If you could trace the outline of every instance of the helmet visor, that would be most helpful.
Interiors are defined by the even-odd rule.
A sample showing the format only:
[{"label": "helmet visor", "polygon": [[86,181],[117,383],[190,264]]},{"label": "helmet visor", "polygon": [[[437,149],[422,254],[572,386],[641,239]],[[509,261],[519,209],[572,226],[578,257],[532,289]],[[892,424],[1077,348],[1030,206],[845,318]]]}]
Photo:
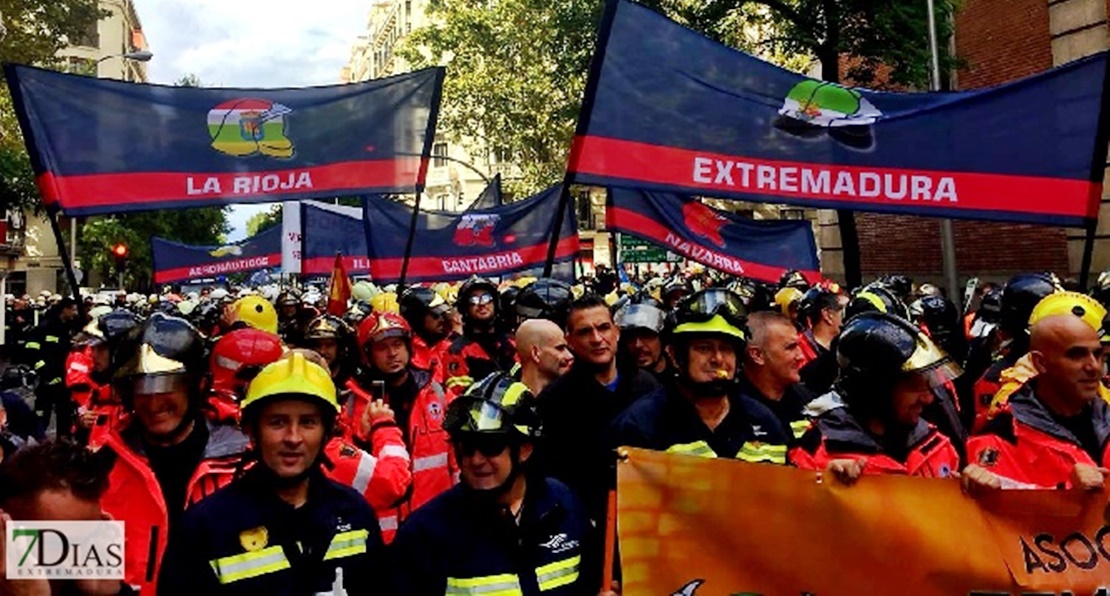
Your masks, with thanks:
[{"label": "helmet visor", "polygon": [[947,354],[942,350],[927,336],[922,333],[918,333],[914,351],[902,366],[903,372],[913,374],[923,375],[931,387],[937,387],[953,381],[963,374],[962,368]]},{"label": "helmet visor", "polygon": [[163,375],[149,375],[136,377],[131,380],[129,388],[131,395],[147,395],[166,394],[181,391],[187,391],[189,385],[186,374],[167,374]]},{"label": "helmet visor", "polygon": [[665,316],[662,310],[653,306],[645,304],[630,304],[618,311],[616,318],[617,325],[623,330],[640,328],[660,333],[664,326]]}]

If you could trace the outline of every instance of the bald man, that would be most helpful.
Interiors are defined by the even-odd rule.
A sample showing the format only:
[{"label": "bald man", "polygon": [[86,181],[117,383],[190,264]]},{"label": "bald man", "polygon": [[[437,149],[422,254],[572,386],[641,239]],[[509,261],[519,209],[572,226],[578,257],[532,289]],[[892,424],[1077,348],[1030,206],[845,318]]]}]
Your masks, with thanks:
[{"label": "bald man", "polygon": [[805,408],[815,396],[801,383],[800,369],[806,362],[797,331],[791,319],[777,312],[762,311],[751,314],[748,320],[749,340],[743,353],[743,366],[740,378],[740,389],[741,393],[761,403],[773,412],[780,422],[784,431],[797,440],[809,427],[809,422],[804,413]]},{"label": "bald man", "polygon": [[521,324],[516,333],[515,339],[518,358],[521,366],[521,381],[528,386],[534,395],[538,395],[549,383],[569,370],[574,358],[570,351],[563,331],[557,324],[545,319],[530,319]]},{"label": "bald man", "polygon": [[1108,472],[1107,465],[1110,461],[1107,445],[1110,434],[1110,409],[1103,400],[1097,399],[1103,360],[1103,349],[1098,333],[1077,315],[1061,314],[1041,319],[1030,330],[1030,360],[1038,375],[1010,396],[1008,402],[986,425],[980,433],[967,441],[968,462],[994,473],[1005,485],[1102,490]]}]

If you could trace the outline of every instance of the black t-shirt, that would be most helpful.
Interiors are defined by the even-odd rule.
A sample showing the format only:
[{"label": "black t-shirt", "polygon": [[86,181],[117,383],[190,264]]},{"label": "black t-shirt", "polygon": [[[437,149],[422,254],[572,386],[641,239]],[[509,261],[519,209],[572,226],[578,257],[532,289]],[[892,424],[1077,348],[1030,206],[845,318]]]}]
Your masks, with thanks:
[{"label": "black t-shirt", "polygon": [[179,444],[164,447],[144,446],[151,468],[155,475],[160,486],[167,509],[170,529],[174,528],[185,508],[188,484],[202,458],[208,439],[208,429],[203,419],[197,419],[190,434]]},{"label": "black t-shirt", "polygon": [[1100,462],[1102,458],[1102,450],[1094,428],[1092,409],[1088,406],[1076,416],[1067,417],[1052,415],[1054,420],[1070,432],[1078,439],[1080,447],[1096,462]]}]

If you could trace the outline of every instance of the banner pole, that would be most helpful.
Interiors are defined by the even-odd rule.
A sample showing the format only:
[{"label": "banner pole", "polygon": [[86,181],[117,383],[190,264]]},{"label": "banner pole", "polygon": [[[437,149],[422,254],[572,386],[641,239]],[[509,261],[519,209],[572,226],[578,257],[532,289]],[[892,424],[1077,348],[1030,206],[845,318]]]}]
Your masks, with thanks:
[{"label": "banner pole", "polygon": [[561,189],[560,200],[555,219],[553,223],[552,236],[549,242],[548,250],[544,267],[543,277],[551,277],[554,263],[556,256],[558,243],[562,232],[562,225],[571,202],[570,190],[568,181],[570,177],[569,173],[564,179]]},{"label": "banner pole", "polygon": [[[946,294],[953,304],[960,305],[962,298],[959,287],[954,230],[952,220],[945,218],[940,221],[940,236],[942,252],[942,259],[946,288]],[[927,17],[931,62],[931,91],[941,91],[939,57],[934,0],[927,0]]]},{"label": "banner pole", "polygon": [[1096,218],[1087,221],[1086,226],[1086,230],[1081,261],[1081,266],[1079,278],[1079,283],[1080,291],[1085,292],[1088,290],[1089,277],[1093,255],[1094,245],[1098,222]]},{"label": "banner pole", "polygon": [[405,252],[404,253],[398,286],[398,296],[405,288],[408,267],[418,221],[420,200],[421,192],[414,193],[414,203],[408,236],[406,242]]},{"label": "banner pole", "polygon": [[67,280],[70,286],[73,297],[77,303],[79,315],[83,318],[86,314],[85,307],[80,295],[78,284],[72,261],[71,262],[57,218],[58,212],[53,209],[48,215],[54,237],[56,241],[59,255],[61,259],[67,275]]}]

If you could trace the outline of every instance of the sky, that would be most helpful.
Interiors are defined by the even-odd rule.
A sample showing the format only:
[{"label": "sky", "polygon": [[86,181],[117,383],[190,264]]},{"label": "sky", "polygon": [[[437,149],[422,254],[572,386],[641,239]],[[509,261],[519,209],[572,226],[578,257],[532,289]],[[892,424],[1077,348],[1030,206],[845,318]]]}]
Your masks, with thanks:
[{"label": "sky", "polygon": [[[365,31],[372,0],[133,0],[153,58],[148,64],[148,75],[152,83],[172,83],[187,74],[195,74],[204,86],[235,87],[294,87],[337,83],[357,36]],[[268,205],[233,206],[229,220],[233,228],[228,240],[235,241],[245,237],[245,222],[251,215],[266,209]]]}]

